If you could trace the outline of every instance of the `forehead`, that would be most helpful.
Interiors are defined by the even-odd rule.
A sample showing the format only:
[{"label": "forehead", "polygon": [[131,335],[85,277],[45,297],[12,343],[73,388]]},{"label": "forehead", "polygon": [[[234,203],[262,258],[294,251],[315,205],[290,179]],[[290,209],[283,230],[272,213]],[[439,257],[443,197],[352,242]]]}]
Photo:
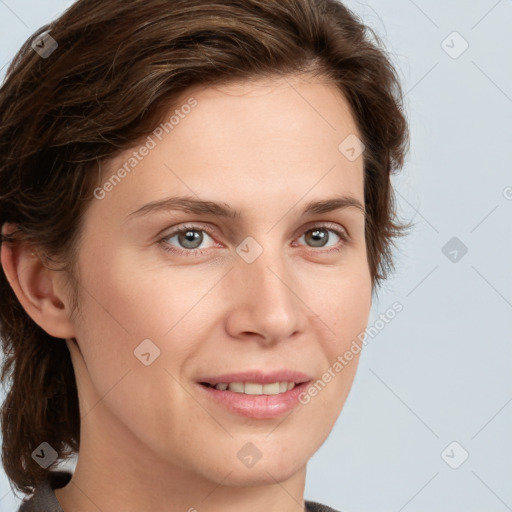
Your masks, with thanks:
[{"label": "forehead", "polygon": [[[178,193],[224,201],[241,210],[240,200],[254,200],[263,205],[273,199],[277,201],[297,201],[309,194],[348,193],[363,199],[363,158],[349,159],[339,148],[348,137],[358,137],[358,131],[348,103],[335,85],[312,77],[287,76],[276,78],[265,78],[250,82],[233,82],[211,86],[194,86],[185,91],[163,115],[163,122],[145,139],[129,151],[124,152],[104,166],[103,183],[124,166],[123,178],[108,194],[110,203],[134,196],[124,203],[126,207]],[[143,146],[152,147],[143,157],[134,157],[133,153],[142,152]]]},{"label": "forehead", "polygon": [[[279,120],[284,123],[275,126],[276,130],[283,132],[299,127],[299,123],[308,123],[312,130],[329,129],[333,132],[340,130],[348,130],[352,133],[357,133],[357,126],[351,108],[339,87],[329,79],[305,74],[296,74],[273,77],[262,77],[247,81],[232,81],[215,85],[197,85],[190,88],[178,97],[172,109],[185,104],[193,96],[201,106],[201,112],[204,117],[215,115],[222,109],[223,115],[215,126],[220,130],[228,130],[230,121],[242,121],[241,127],[252,127],[255,132],[260,121]],[[269,136],[273,134],[267,124],[264,136]]]}]

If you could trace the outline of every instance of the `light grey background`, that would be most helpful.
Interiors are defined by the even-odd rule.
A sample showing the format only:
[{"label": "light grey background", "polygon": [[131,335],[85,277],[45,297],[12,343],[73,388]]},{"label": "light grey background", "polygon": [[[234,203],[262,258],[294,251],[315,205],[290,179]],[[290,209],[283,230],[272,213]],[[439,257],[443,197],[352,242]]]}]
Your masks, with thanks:
[{"label": "light grey background", "polygon": [[[512,270],[512,1],[370,0],[345,2],[383,38],[402,77],[411,127],[411,150],[404,170],[395,179],[400,217],[416,222],[412,234],[398,245],[397,271],[384,286],[373,308],[369,326],[397,300],[404,309],[372,338],[368,339],[349,398],[332,434],[309,464],[306,497],[348,512],[483,512],[512,512],[512,375]],[[0,0],[0,68],[6,64],[27,37],[70,5],[70,0]],[[0,511],[12,511],[17,505],[5,475],[0,472]],[[456,469],[450,467],[459,464],[466,451],[470,456]],[[455,236],[455,245],[442,248]],[[461,244],[468,248],[463,256]]]}]

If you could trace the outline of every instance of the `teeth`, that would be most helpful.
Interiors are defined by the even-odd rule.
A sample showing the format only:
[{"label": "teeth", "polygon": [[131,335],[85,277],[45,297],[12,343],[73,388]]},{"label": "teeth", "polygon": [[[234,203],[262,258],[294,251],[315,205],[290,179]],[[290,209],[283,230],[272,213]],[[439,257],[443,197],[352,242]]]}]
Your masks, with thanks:
[{"label": "teeth", "polygon": [[228,389],[233,392],[245,393],[244,392],[244,384],[242,383],[232,383],[228,385]]},{"label": "teeth", "polygon": [[243,393],[251,395],[276,395],[285,392],[294,388],[296,383],[292,382],[277,382],[263,385],[249,382],[244,383],[242,382],[236,382],[232,383],[220,383],[214,386],[217,390],[228,390],[232,392]]}]

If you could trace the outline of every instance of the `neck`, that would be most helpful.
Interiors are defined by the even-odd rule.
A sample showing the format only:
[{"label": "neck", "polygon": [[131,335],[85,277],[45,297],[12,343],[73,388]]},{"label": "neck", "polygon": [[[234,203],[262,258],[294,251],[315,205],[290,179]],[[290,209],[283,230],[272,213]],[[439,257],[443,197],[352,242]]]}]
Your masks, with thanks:
[{"label": "neck", "polygon": [[100,421],[102,407],[100,403],[94,411],[82,418],[79,458],[72,479],[65,487],[55,490],[56,496],[64,512],[117,512],[121,509],[125,512],[240,512],[304,512],[304,494],[306,471],[305,466],[284,480],[275,476],[279,468],[266,466],[263,458],[248,471],[242,465],[223,468],[207,468],[200,474],[184,465],[174,464],[160,458],[129,433],[120,428],[113,428],[116,422],[109,422],[108,427]]}]

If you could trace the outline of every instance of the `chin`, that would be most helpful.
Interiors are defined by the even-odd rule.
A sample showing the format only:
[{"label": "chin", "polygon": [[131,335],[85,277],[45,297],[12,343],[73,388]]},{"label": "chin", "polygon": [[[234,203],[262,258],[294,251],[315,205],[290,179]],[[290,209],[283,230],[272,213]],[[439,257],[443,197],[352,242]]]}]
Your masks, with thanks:
[{"label": "chin", "polygon": [[[246,448],[246,452],[242,452],[239,448],[225,452],[217,458],[213,453],[209,459],[202,457],[199,461],[203,464],[196,468],[197,473],[202,475],[205,479],[216,482],[222,482],[222,486],[245,487],[254,487],[266,485],[271,485],[288,480],[306,467],[309,453],[298,453],[297,449],[276,448],[270,443],[267,448],[262,448],[258,456],[254,446],[259,442],[255,440],[253,447]],[[251,461],[243,462],[244,453],[253,453],[256,457]],[[249,447],[251,442],[247,441]]]},{"label": "chin", "polygon": [[270,485],[287,481],[306,467],[307,460],[301,462],[293,461],[296,463],[290,464],[283,464],[283,461],[278,461],[271,458],[264,463],[261,459],[253,468],[235,467],[230,475],[223,481],[223,485],[238,487],[254,487]]}]

